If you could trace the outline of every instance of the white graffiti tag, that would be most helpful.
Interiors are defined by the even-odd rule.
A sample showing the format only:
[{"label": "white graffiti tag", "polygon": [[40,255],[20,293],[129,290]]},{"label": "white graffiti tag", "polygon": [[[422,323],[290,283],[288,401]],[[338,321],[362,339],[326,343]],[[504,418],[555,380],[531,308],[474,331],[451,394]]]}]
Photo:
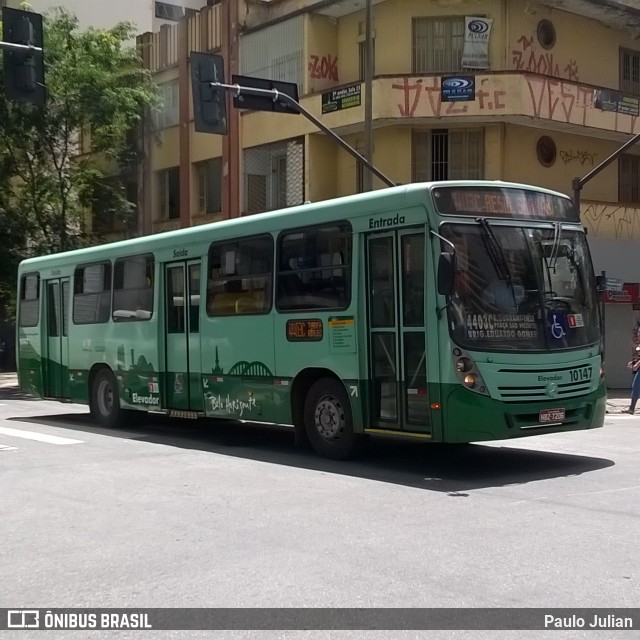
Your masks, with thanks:
[{"label": "white graffiti tag", "polygon": [[238,414],[242,416],[245,410],[249,411],[256,407],[256,400],[254,397],[250,397],[245,400],[238,398],[232,398],[228,395],[224,397],[219,395],[209,396],[209,400],[212,412],[224,412],[228,414]]}]

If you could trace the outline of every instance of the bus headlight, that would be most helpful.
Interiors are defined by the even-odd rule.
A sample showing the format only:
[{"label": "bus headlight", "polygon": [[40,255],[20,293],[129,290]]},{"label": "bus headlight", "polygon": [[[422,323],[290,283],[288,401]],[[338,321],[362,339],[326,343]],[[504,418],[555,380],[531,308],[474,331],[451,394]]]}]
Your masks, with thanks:
[{"label": "bus headlight", "polygon": [[483,395],[489,395],[487,387],[479,370],[473,358],[458,347],[456,347],[451,354],[454,356],[453,362],[454,370],[461,385],[465,388],[476,393]]},{"label": "bus headlight", "polygon": [[478,379],[476,374],[472,373],[468,373],[464,376],[463,381],[466,386],[471,389],[475,387]]},{"label": "bus headlight", "polygon": [[456,360],[455,366],[458,373],[465,373],[470,372],[473,368],[473,363],[470,358],[466,357],[461,357]]}]

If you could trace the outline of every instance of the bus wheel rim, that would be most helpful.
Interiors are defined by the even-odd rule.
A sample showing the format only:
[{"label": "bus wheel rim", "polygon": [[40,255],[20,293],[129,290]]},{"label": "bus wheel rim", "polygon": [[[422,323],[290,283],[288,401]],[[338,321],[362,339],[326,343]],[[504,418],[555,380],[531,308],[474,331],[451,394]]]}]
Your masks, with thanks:
[{"label": "bus wheel rim", "polygon": [[111,385],[107,380],[102,380],[98,388],[98,404],[101,415],[110,415],[113,407],[113,390]]},{"label": "bus wheel rim", "polygon": [[339,437],[345,426],[345,415],[341,404],[338,399],[332,396],[325,396],[317,403],[314,417],[316,429],[321,436],[326,439],[335,439]]}]

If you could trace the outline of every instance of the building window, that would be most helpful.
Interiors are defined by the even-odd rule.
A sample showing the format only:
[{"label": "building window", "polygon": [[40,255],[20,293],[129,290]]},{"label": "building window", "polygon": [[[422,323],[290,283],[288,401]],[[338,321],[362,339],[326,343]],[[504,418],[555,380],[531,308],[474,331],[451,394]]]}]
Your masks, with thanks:
[{"label": "building window", "polygon": [[544,19],[538,23],[536,32],[538,41],[543,48],[550,49],[556,44],[556,32],[553,24],[550,20]]},{"label": "building window", "polygon": [[297,84],[300,96],[304,93],[304,83],[307,72],[304,50],[304,19],[301,15],[243,35],[240,39],[240,74],[260,78],[268,78]]},{"label": "building window", "polygon": [[170,219],[176,219],[180,217],[180,191],[179,166],[157,172],[157,181],[159,209],[159,220]]},{"label": "building window", "polygon": [[462,179],[482,179],[484,175],[484,130],[466,129],[456,129],[454,130],[435,130],[423,132],[414,132],[412,139],[412,178],[414,182]]},{"label": "building window", "polygon": [[546,167],[550,167],[555,163],[557,155],[557,149],[554,140],[548,136],[541,136],[537,142],[536,148],[537,158],[542,165]]},{"label": "building window", "polygon": [[297,205],[304,201],[304,146],[301,140],[296,139],[248,149],[244,151],[245,189],[244,208],[247,213],[254,213]]},{"label": "building window", "polygon": [[159,85],[162,105],[156,115],[156,128],[161,129],[179,124],[179,95],[178,80]]},{"label": "building window", "polygon": [[156,1],[155,4],[155,17],[166,20],[175,21],[179,21],[184,15],[184,11],[183,7],[169,3]]},{"label": "building window", "polygon": [[620,49],[620,90],[625,93],[635,94],[636,95],[640,94],[640,51],[636,51],[625,49]]},{"label": "building window", "polygon": [[[359,43],[359,77],[360,81],[364,81],[366,77],[366,57],[367,45],[366,41],[364,41]],[[376,75],[375,74],[375,39],[372,39],[372,76]]]},{"label": "building window", "polygon": [[197,214],[204,214],[219,213],[222,209],[221,201],[222,187],[222,159],[219,157],[195,164],[198,194],[198,205]]},{"label": "building window", "polygon": [[416,74],[429,73],[456,72],[462,70],[462,58],[464,43],[465,20],[464,16],[454,16],[452,17],[424,18],[414,18],[412,24],[412,73]]},{"label": "building window", "polygon": [[640,204],[640,156],[628,155],[622,155],[619,160],[619,202],[623,203]]}]

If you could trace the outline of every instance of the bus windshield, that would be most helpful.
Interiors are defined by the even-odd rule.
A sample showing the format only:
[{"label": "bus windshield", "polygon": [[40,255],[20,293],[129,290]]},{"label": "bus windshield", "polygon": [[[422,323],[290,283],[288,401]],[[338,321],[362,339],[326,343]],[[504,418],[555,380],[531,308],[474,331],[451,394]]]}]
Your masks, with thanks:
[{"label": "bus windshield", "polygon": [[584,232],[563,227],[560,222],[540,228],[499,225],[484,218],[479,218],[470,224],[446,224],[441,227],[441,234],[455,245],[456,253],[456,272],[455,289],[447,307],[450,332],[454,341],[464,348],[497,351],[533,351],[577,348],[597,343],[600,339],[600,321],[592,268]]}]

